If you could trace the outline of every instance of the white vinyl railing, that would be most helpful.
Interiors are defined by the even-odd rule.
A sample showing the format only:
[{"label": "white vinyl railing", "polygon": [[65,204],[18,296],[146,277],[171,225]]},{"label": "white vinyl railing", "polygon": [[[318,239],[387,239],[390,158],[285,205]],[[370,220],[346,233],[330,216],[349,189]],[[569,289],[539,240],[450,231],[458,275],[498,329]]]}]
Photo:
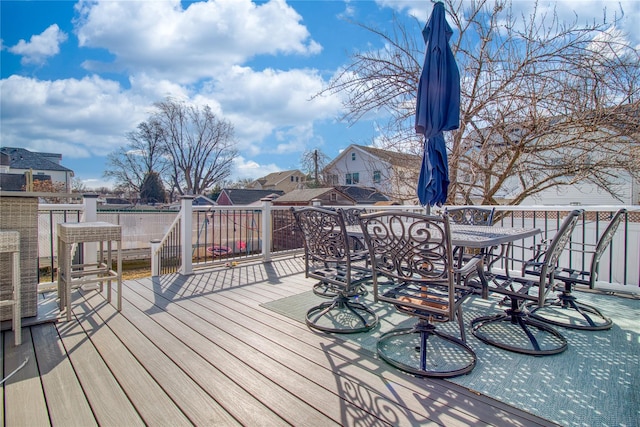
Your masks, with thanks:
[{"label": "white vinyl railing", "polygon": [[[39,219],[39,252],[40,266],[47,266],[55,257],[55,225],[59,222],[80,222],[90,217],[122,225],[124,252],[136,253],[152,260],[152,271],[154,275],[176,272],[187,275],[197,269],[221,263],[229,263],[257,257],[268,262],[274,254],[295,252],[302,248],[302,240],[295,227],[289,206],[276,206],[266,199],[256,206],[222,206],[204,207],[192,206],[192,196],[187,196],[181,201],[181,211],[96,211],[95,204],[90,201],[83,204],[41,204]],[[531,255],[530,248],[543,239],[552,238],[567,212],[579,208],[586,212],[572,235],[572,245],[594,245],[613,214],[622,206],[496,206],[497,225],[541,228],[542,234],[518,244],[515,255],[525,259]],[[608,290],[640,293],[640,206],[624,206],[629,211],[601,260],[598,287]],[[561,263],[580,269],[588,269],[590,260],[566,253]],[[424,208],[417,206],[357,206],[368,211],[381,210],[406,210],[426,212]],[[439,213],[443,208],[430,208],[431,213]],[[506,267],[516,269],[514,264]]]}]

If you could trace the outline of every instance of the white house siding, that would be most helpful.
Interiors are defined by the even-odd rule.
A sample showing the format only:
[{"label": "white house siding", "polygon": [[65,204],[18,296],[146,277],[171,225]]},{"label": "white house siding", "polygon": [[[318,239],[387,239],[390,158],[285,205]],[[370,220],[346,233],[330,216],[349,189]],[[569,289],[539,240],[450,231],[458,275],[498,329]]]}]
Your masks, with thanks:
[{"label": "white house siding", "polygon": [[[395,199],[402,195],[411,195],[413,198],[415,194],[415,182],[408,183],[406,178],[396,176],[396,170],[387,162],[382,160],[368,152],[357,147],[351,146],[336,157],[333,161],[325,170],[325,176],[333,175],[337,176],[337,182],[332,182],[333,185],[354,185],[374,188],[381,193],[389,196]],[[348,184],[345,177],[349,173],[359,173],[359,182]],[[380,180],[378,183],[374,182],[374,171],[380,171]],[[398,167],[397,173],[405,173],[405,175],[410,175]],[[355,153],[355,160],[352,155]]]},{"label": "white house siding", "polygon": [[[45,175],[50,176],[53,184],[59,183],[65,185],[65,190],[70,191],[72,184],[71,180],[73,175],[71,171],[64,171],[42,170],[32,170],[33,176],[36,179],[38,175]],[[23,174],[30,171],[26,169],[11,168],[10,171],[13,174]]]},{"label": "white house siding", "polygon": [[616,189],[617,193],[621,196],[621,200],[615,198],[609,193],[593,184],[588,183],[584,184],[578,184],[567,187],[560,187],[546,190],[533,196],[527,198],[520,204],[525,205],[568,205],[570,204],[587,206],[592,205],[631,205],[638,204],[638,190],[637,185],[628,174],[620,174],[619,184]]}]

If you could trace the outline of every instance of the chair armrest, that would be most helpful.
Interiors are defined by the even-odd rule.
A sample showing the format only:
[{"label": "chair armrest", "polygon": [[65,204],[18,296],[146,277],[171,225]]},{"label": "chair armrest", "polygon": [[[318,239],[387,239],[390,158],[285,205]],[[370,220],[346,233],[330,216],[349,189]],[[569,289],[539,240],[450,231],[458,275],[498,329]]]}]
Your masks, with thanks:
[{"label": "chair armrest", "polygon": [[483,263],[483,257],[481,253],[468,260],[462,267],[458,268],[454,268],[454,273],[463,276],[465,276],[482,267]]}]

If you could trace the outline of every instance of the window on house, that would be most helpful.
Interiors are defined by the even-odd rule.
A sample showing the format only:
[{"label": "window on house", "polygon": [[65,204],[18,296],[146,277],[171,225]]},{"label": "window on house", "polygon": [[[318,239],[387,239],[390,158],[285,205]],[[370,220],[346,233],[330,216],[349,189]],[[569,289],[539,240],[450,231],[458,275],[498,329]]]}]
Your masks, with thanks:
[{"label": "window on house", "polygon": [[352,180],[353,184],[358,184],[359,182],[359,173],[353,173],[352,176]]},{"label": "window on house", "polygon": [[335,193],[331,193],[330,196],[330,200],[333,201],[337,201],[337,194]]},{"label": "window on house", "polygon": [[331,185],[338,185],[339,181],[338,175],[332,174],[327,177],[328,183]]},{"label": "window on house", "polygon": [[290,179],[292,183],[294,180],[294,176],[291,176]]},{"label": "window on house", "polygon": [[356,154],[357,153],[353,152],[351,154],[352,161],[355,161],[356,159]]},{"label": "window on house", "polygon": [[345,177],[345,184],[347,185],[351,185],[352,183],[352,175],[351,173],[347,173]]},{"label": "window on house", "polygon": [[381,172],[379,171],[374,171],[373,174],[373,182],[376,183],[380,183],[381,181]]}]

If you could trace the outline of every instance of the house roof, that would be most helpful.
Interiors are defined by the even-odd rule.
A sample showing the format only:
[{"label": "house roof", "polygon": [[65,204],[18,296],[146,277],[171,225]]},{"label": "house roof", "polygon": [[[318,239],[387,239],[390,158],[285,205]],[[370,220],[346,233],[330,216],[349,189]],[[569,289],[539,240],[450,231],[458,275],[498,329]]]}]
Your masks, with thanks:
[{"label": "house roof", "polygon": [[287,193],[277,199],[278,203],[284,203],[307,202],[317,198],[320,198],[324,195],[331,192],[335,192],[339,193],[346,199],[356,202],[352,197],[337,189],[333,187],[326,187],[324,188],[302,189],[297,189]]},{"label": "house roof", "polygon": [[216,202],[210,198],[204,195],[198,195],[196,196],[195,196],[192,202],[193,207],[194,206],[203,206],[216,205]]},{"label": "house roof", "polygon": [[413,154],[391,151],[373,147],[365,146],[354,145],[354,146],[367,152],[395,166],[407,167],[414,163],[421,161],[421,156]]},{"label": "house roof", "polygon": [[348,195],[352,198],[358,203],[363,204],[371,204],[382,201],[389,201],[389,198],[383,194],[379,192],[374,188],[369,187],[351,186],[336,186],[336,189],[340,190],[343,193]]},{"label": "house roof", "polygon": [[297,169],[293,170],[274,172],[269,174],[256,180],[258,182],[263,186],[270,186],[270,185],[274,186],[293,175],[302,176],[305,175]]},{"label": "house roof", "polygon": [[413,168],[415,167],[420,168],[420,162],[423,160],[421,156],[413,154],[391,151],[367,146],[363,146],[355,144],[351,144],[327,165],[326,169],[330,168],[335,163],[344,156],[352,149],[363,151],[393,166],[398,167],[406,168],[408,167]]},{"label": "house roof", "polygon": [[44,153],[45,156],[37,152],[32,152],[23,148],[1,147],[0,151],[10,157],[10,168],[17,169],[33,169],[49,171],[57,171],[71,172],[73,171],[48,159],[46,156],[50,157],[54,155],[50,153]]},{"label": "house roof", "polygon": [[263,198],[274,195],[274,194],[280,197],[285,193],[279,190],[266,190],[244,189],[223,189],[222,192],[224,192],[234,205],[248,205],[252,203],[256,202]]}]

